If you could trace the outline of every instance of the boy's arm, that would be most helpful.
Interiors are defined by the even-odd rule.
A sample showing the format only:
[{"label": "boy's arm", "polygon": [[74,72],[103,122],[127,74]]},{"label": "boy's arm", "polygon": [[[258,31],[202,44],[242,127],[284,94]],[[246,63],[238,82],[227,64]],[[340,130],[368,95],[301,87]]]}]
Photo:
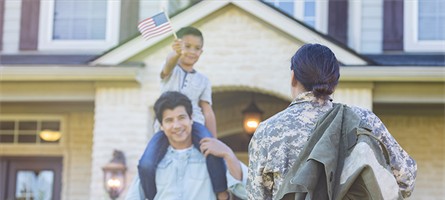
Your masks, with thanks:
[{"label": "boy's arm", "polygon": [[177,64],[179,59],[182,54],[182,45],[183,47],[182,40],[180,39],[174,39],[174,42],[172,46],[173,51],[172,52],[168,54],[167,58],[160,75],[162,79],[163,79],[169,75]]},{"label": "boy's arm", "polygon": [[241,166],[239,161],[230,147],[229,147],[218,139],[206,137],[207,138],[204,138],[200,141],[201,145],[201,151],[205,157],[205,158],[210,154],[211,154],[215,156],[224,158],[228,170],[233,177],[238,180],[243,180],[243,174]]},{"label": "boy's arm", "polygon": [[214,138],[217,138],[216,124],[216,120],[212,107],[209,102],[200,100],[200,106],[202,110],[203,114],[205,118],[205,125],[206,127],[210,132]]}]

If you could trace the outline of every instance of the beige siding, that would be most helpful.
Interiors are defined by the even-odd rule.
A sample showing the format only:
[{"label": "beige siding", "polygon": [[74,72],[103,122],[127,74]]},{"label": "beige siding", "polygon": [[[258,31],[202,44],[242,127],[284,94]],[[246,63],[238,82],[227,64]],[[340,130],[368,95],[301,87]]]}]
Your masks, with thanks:
[{"label": "beige siding", "polygon": [[417,163],[418,169],[416,185],[413,195],[408,199],[413,200],[442,200],[444,195],[444,166],[445,160],[444,156],[445,150],[445,118],[440,116],[439,117],[429,116],[405,116],[384,115],[379,116],[388,129],[401,146],[414,158]]},{"label": "beige siding", "polygon": [[352,105],[362,107],[367,109],[372,110],[372,88],[338,88],[332,96],[333,100],[333,102],[343,103],[348,105]]},{"label": "beige siding", "polygon": [[64,159],[64,180],[62,180],[63,184],[63,194],[62,198],[65,200],[84,200],[89,198],[90,192],[89,183],[91,179],[91,162],[93,130],[93,113],[70,113],[68,120],[67,148],[67,155]]},{"label": "beige siding", "polygon": [[382,46],[383,38],[382,40],[383,32],[383,0],[363,0],[362,3],[361,39],[361,48],[358,52],[365,53],[382,53]]},{"label": "beige siding", "polygon": [[4,21],[3,34],[3,38],[1,38],[3,43],[2,53],[17,53],[19,50],[20,31],[21,15],[21,6],[22,0],[6,0],[5,3]]}]

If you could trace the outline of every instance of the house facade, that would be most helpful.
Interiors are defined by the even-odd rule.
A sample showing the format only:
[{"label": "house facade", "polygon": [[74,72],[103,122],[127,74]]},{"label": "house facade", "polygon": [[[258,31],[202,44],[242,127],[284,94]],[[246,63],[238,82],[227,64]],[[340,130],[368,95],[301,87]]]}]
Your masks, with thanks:
[{"label": "house facade", "polygon": [[[189,26],[198,27],[204,34],[204,52],[196,65],[196,70],[208,76],[213,89],[213,108],[216,116],[218,138],[232,147],[241,161],[248,163],[247,149],[250,136],[243,133],[241,112],[254,100],[263,113],[263,120],[286,108],[291,101],[290,90],[290,58],[304,43],[320,43],[332,49],[341,64],[340,84],[333,95],[334,101],[365,107],[377,114],[403,148],[417,161],[418,171],[415,191],[409,199],[442,199],[444,195],[445,131],[444,121],[445,99],[445,41],[443,0],[408,1],[365,0],[315,1],[304,0],[286,1],[241,1],[233,0],[211,1],[189,1],[99,0],[95,1],[27,0],[0,0],[0,199],[28,199],[37,193],[48,199],[74,200],[79,199],[109,199],[104,180],[103,168],[112,159],[114,150],[123,151],[126,162],[124,189],[118,199],[122,199],[137,172],[137,163],[153,133],[154,114],[152,105],[159,96],[159,76],[161,64],[171,50],[172,34],[167,34],[145,41],[138,33],[136,24],[166,8],[171,17],[173,29]],[[57,139],[46,138],[42,133],[45,129],[61,134]]]}]

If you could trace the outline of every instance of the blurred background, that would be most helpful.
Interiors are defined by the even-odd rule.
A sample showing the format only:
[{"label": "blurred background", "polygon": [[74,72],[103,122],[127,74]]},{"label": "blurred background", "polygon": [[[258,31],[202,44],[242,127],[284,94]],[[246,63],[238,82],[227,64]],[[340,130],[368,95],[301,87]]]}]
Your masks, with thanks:
[{"label": "blurred background", "polygon": [[123,199],[137,171],[137,163],[153,133],[154,114],[153,105],[159,95],[159,75],[162,63],[171,49],[173,35],[168,33],[145,42],[137,29],[137,23],[160,12],[164,6],[171,18],[174,31],[186,26],[198,27],[204,34],[204,52],[195,66],[196,70],[208,76],[213,88],[213,107],[217,121],[218,138],[230,146],[241,161],[248,164],[248,145],[252,133],[244,128],[248,121],[244,112],[252,103],[256,108],[253,126],[286,108],[292,100],[290,93],[290,58],[304,43],[320,43],[332,49],[341,65],[340,83],[333,95],[334,101],[365,107],[377,114],[403,148],[417,161],[418,171],[415,191],[409,200],[440,200],[444,195],[445,129],[444,125],[445,7],[443,0],[276,0],[269,1],[237,0],[202,1],[198,0],[0,0],[0,199],[43,200],[110,199],[110,194],[118,195],[117,199]]}]

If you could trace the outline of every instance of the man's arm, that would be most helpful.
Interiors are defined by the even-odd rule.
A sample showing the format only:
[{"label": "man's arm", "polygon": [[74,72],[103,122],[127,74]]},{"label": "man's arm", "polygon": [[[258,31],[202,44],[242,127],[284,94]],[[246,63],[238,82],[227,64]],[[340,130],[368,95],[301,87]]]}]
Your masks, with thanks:
[{"label": "man's arm", "polygon": [[209,102],[205,101],[200,101],[200,106],[202,110],[203,114],[205,118],[205,125],[206,127],[210,132],[214,138],[217,138],[216,124],[216,120],[215,115],[213,111],[212,107]]},{"label": "man's arm", "polygon": [[172,46],[173,51],[172,52],[168,54],[165,65],[164,65],[160,76],[163,79],[169,75],[177,64],[179,59],[182,54],[182,45],[183,47],[182,40],[180,39],[174,39],[174,42]]},{"label": "man's arm", "polygon": [[125,200],[141,200],[146,199],[142,187],[140,183],[140,179],[138,174],[137,173],[126,195]]}]

